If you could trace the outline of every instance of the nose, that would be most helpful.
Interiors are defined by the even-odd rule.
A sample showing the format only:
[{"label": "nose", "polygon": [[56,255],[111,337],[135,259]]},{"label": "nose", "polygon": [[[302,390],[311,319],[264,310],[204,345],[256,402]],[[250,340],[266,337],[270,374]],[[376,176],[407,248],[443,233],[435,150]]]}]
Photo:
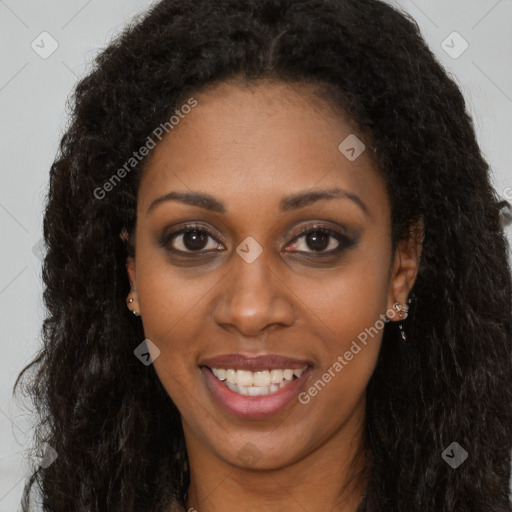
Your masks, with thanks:
[{"label": "nose", "polygon": [[245,336],[258,336],[277,326],[291,326],[296,318],[292,300],[293,294],[283,281],[281,277],[271,268],[263,255],[250,263],[234,253],[232,267],[217,289],[217,297],[214,308],[213,316],[217,324],[228,330],[237,330]]}]

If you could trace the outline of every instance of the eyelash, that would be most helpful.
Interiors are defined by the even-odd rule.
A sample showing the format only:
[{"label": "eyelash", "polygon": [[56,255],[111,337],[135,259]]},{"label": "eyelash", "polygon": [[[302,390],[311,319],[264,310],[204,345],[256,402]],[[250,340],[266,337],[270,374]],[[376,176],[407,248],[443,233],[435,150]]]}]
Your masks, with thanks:
[{"label": "eyelash", "polygon": [[[315,257],[331,256],[339,253],[351,247],[355,242],[343,234],[332,229],[315,224],[303,227],[298,233],[297,232],[287,246],[312,233],[317,233],[326,234],[335,239],[339,243],[337,248],[326,251],[287,251],[311,255]],[[169,242],[181,235],[194,231],[205,234],[210,238],[216,241],[218,245],[222,244],[216,240],[215,235],[210,232],[207,228],[197,224],[186,224],[178,230],[163,236],[159,241],[160,245],[165,248],[168,252],[185,256],[200,256],[218,251],[217,249],[211,250],[185,251],[168,247]]]}]

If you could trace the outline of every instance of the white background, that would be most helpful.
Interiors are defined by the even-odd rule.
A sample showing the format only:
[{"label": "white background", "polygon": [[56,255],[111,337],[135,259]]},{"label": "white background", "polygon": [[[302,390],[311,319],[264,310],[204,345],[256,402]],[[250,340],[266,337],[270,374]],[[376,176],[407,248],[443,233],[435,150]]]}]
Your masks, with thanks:
[{"label": "white background", "polygon": [[[27,473],[24,450],[31,442],[27,411],[12,398],[12,387],[16,376],[37,350],[43,313],[41,294],[40,261],[34,248],[42,237],[42,207],[48,181],[48,173],[66,124],[65,102],[78,78],[82,76],[96,54],[134,15],[144,10],[151,3],[143,0],[69,0],[65,2],[26,0],[0,0],[0,131],[0,303],[2,356],[0,360],[0,512],[19,510],[19,500]],[[511,141],[512,125],[512,32],[509,27],[512,20],[512,0],[397,0],[390,3],[399,5],[416,19],[428,44],[462,89],[472,113],[482,149],[494,172],[494,185],[501,196],[512,199]],[[455,30],[469,43],[468,49],[456,59],[448,55],[441,45]],[[45,60],[31,48],[32,41],[39,42],[41,32],[48,32],[58,43],[58,49]],[[461,48],[462,41],[456,36],[447,40],[454,52]],[[508,225],[507,230],[510,240],[512,228]],[[47,39],[44,48],[51,48]]]}]

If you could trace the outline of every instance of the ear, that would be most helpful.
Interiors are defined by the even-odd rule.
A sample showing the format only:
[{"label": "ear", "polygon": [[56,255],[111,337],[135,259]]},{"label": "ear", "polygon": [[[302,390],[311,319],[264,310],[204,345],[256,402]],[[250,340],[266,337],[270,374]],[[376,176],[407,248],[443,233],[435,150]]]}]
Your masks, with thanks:
[{"label": "ear", "polygon": [[424,235],[424,226],[423,217],[410,227],[408,238],[399,242],[394,254],[388,293],[388,310],[392,307],[395,302],[399,302],[407,310],[407,298],[415,282],[418,272]]},{"label": "ear", "polygon": [[132,256],[128,256],[126,262],[126,266],[128,277],[129,277],[130,285],[134,292],[138,291],[137,290],[136,284],[135,265],[135,260]]},{"label": "ear", "polygon": [[131,287],[135,292],[136,290],[135,262],[134,255],[133,241],[125,227],[123,227],[119,235],[120,238],[124,243],[127,249],[129,255],[126,260],[126,267]]}]

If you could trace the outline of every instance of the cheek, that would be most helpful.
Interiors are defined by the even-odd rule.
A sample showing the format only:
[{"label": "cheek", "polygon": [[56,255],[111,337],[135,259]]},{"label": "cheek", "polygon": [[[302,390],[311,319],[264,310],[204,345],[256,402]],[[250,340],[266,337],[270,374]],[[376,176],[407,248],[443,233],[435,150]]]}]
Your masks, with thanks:
[{"label": "cheek", "polygon": [[163,249],[156,249],[151,246],[151,240],[147,237],[141,236],[140,248],[138,253],[137,272],[137,291],[146,335],[151,335],[160,340],[184,339],[178,334],[198,324],[195,318],[204,306],[205,300],[219,278],[218,272],[207,272],[199,267],[180,267],[171,264]]},{"label": "cheek", "polygon": [[339,272],[336,277],[319,281],[312,280],[309,287],[309,292],[305,297],[305,315],[309,315],[317,339],[322,340],[323,347],[316,352],[320,356],[318,372],[305,391],[312,397],[322,394],[322,398],[317,401],[318,406],[333,407],[340,412],[350,410],[361,396],[375,367],[379,352],[387,304],[388,282],[388,272],[387,259],[381,256],[387,252],[374,252],[359,253],[358,257]]},{"label": "cheek", "polygon": [[[386,251],[366,251],[355,252],[342,267],[321,279],[311,278],[305,283],[300,284],[297,292],[305,306],[304,314],[318,320],[317,324],[324,329],[324,339],[329,340],[332,349],[343,350],[361,333],[373,327],[386,310],[389,284],[388,279],[388,269]],[[382,328],[381,321],[377,324]]]},{"label": "cheek", "polygon": [[[190,340],[195,338],[199,340],[197,316],[207,289],[199,285],[199,280],[185,280],[179,277],[179,272],[161,257],[157,257],[153,254],[145,254],[141,249],[137,277],[137,290],[145,336],[153,342],[160,349],[160,354],[154,363],[156,371],[167,372],[175,378],[180,374],[180,381],[194,366],[194,360],[191,356],[185,357],[190,349]],[[170,380],[162,375],[162,381]]]},{"label": "cheek", "polygon": [[139,266],[137,270],[137,289],[143,322],[145,337],[149,339],[159,348],[160,352],[153,364],[159,379],[169,395],[180,411],[185,412],[195,410],[196,402],[190,398],[198,393],[195,388],[198,382],[203,382],[197,364],[197,357],[205,351],[211,331],[207,329],[211,316],[211,301],[216,289],[216,285],[222,277],[223,273],[217,272],[203,272],[173,267],[165,258],[152,252],[141,249],[139,255]]},{"label": "cheek", "polygon": [[188,416],[197,402],[190,399],[196,392],[194,387],[200,378],[195,356],[197,348],[204,336],[204,330],[200,324],[202,301],[206,287],[197,286],[198,281],[189,283],[177,278],[175,272],[168,267],[164,273],[154,266],[148,269],[138,289],[145,336],[158,346],[160,353],[153,364],[158,377],[168,394],[180,411]]}]

